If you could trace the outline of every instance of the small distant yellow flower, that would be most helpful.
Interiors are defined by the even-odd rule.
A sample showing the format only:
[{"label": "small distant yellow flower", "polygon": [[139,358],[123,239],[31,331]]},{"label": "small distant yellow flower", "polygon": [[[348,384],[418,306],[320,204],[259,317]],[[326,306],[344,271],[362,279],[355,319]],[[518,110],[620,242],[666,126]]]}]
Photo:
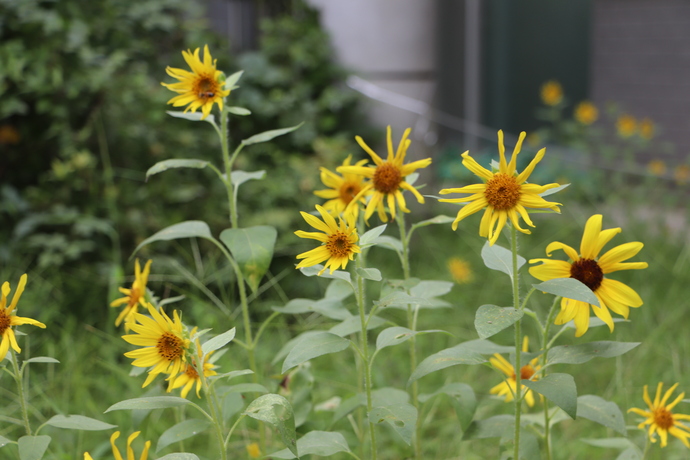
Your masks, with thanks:
[{"label": "small distant yellow flower", "polygon": [[678,385],[678,383],[674,384],[661,398],[663,384],[661,381],[658,385],[654,401],[650,399],[647,385],[644,386],[643,398],[649,409],[645,410],[637,408],[631,408],[627,411],[632,412],[647,418],[637,426],[642,429],[649,425],[648,433],[650,441],[653,443],[657,440],[656,435],[658,434],[661,441],[661,448],[664,448],[667,444],[669,434],[681,440],[686,447],[690,448],[690,427],[680,420],[686,421],[690,420],[690,415],[682,414],[675,414],[670,411],[684,398],[685,393],[681,393],[671,403],[666,404],[671,395]]},{"label": "small distant yellow flower", "polygon": [[653,175],[658,176],[664,176],[666,173],[666,165],[664,161],[656,159],[658,160],[653,160],[648,163],[647,166],[648,171]]},{"label": "small distant yellow flower", "polygon": [[677,184],[680,185],[687,183],[690,179],[690,166],[686,165],[678,165],[674,170],[674,178]]},{"label": "small distant yellow flower", "polygon": [[20,279],[10,305],[6,307],[7,303],[7,296],[11,293],[11,288],[9,282],[4,282],[1,287],[0,308],[0,335],[1,339],[0,346],[0,362],[6,355],[10,346],[17,353],[22,352],[16,340],[12,326],[17,326],[25,324],[33,325],[42,328],[46,327],[42,322],[29,318],[16,316],[14,311],[23,292],[27,281],[27,275],[23,274]]},{"label": "small distant yellow flower", "polygon": [[175,107],[187,106],[183,112],[191,111],[196,112],[200,107],[203,114],[202,119],[206,118],[211,112],[214,103],[218,104],[219,108],[223,110],[223,99],[230,94],[230,90],[223,90],[224,83],[220,80],[222,72],[216,69],[216,60],[213,60],[207,45],[205,45],[203,63],[199,56],[199,47],[192,54],[191,50],[181,52],[192,72],[183,69],[167,67],[166,72],[172,77],[180,81],[172,84],[160,83],[165,87],[180,94],[167,101]]},{"label": "small distant yellow flower", "polygon": [[6,124],[0,126],[0,145],[11,145],[20,143],[21,138],[20,134],[14,126]]},{"label": "small distant yellow flower", "polygon": [[473,279],[473,274],[472,269],[470,265],[467,261],[457,257],[452,257],[448,259],[447,264],[448,269],[454,281],[459,284],[465,284],[471,282]]},{"label": "small distant yellow flower", "polygon": [[543,103],[549,106],[556,106],[562,101],[563,97],[563,91],[561,86],[559,82],[554,80],[550,80],[543,84],[541,88],[541,98]]},{"label": "small distant yellow flower", "polygon": [[580,123],[584,125],[589,125],[593,123],[597,120],[599,115],[598,110],[595,105],[588,101],[581,101],[576,107],[574,112],[574,116],[576,120]]},{"label": "small distant yellow flower", "polygon": [[183,370],[187,360],[187,353],[191,342],[186,336],[184,327],[176,310],[174,312],[174,319],[170,319],[163,310],[158,311],[150,304],[146,305],[151,318],[138,313],[134,315],[136,322],[129,327],[137,334],[125,335],[121,337],[129,343],[143,348],[127,352],[125,356],[136,359],[131,364],[137,367],[150,367],[149,374],[142,387],[146,386],[152,382],[158,374],[163,373],[170,374],[168,379],[172,379]]},{"label": "small distant yellow flower", "polygon": [[[202,381],[194,365],[202,359],[202,348],[198,340],[196,341],[197,356],[192,363],[187,363],[185,370],[171,380],[167,391],[169,392],[173,389],[182,387],[181,394],[181,398],[186,398],[188,393],[195,384],[197,397],[200,398],[200,390],[202,386]],[[203,373],[206,378],[218,374],[215,370],[216,366],[208,361],[208,359],[214,352],[210,352],[206,357],[206,359],[203,364]],[[194,335],[196,328],[192,331],[192,335]]]},{"label": "small distant yellow flower", "polygon": [[323,221],[305,212],[300,212],[306,222],[320,232],[295,231],[296,235],[301,238],[315,239],[323,244],[318,247],[298,255],[296,259],[303,259],[296,268],[310,267],[326,260],[324,268],[317,274],[321,275],[329,267],[330,273],[339,268],[345,268],[349,260],[353,260],[355,253],[360,253],[360,247],[356,244],[359,239],[353,213],[346,213],[339,218],[339,225],[324,207],[317,205],[316,209],[321,214]]},{"label": "small distant yellow flower", "polygon": [[625,114],[618,117],[616,124],[618,134],[622,137],[626,138],[630,137],[636,133],[637,129],[637,121],[632,115]]},{"label": "small distant yellow flower", "polygon": [[258,458],[261,456],[261,452],[259,447],[257,443],[251,443],[246,446],[247,453],[248,453],[251,458]]},{"label": "small distant yellow flower", "polygon": [[619,281],[607,278],[603,275],[623,270],[648,268],[647,262],[624,262],[638,253],[645,246],[640,242],[631,242],[614,247],[599,257],[601,250],[615,235],[621,232],[620,228],[602,230],[602,215],[598,214],[590,217],[586,223],[579,254],[574,248],[560,242],[552,242],[546,248],[546,253],[550,258],[552,251],[562,249],[570,259],[570,262],[560,260],[542,259],[531,259],[530,264],[541,262],[541,264],[529,268],[530,274],[541,281],[545,281],[556,278],[575,278],[591,289],[599,301],[599,307],[577,300],[561,298],[561,310],[554,323],[560,326],[573,319],[576,327],[575,337],[580,337],[588,330],[590,306],[599,319],[608,325],[611,332],[615,329],[609,309],[627,319],[630,307],[636,308],[641,306],[643,302],[639,295],[631,288]]},{"label": "small distant yellow flower", "polygon": [[[328,200],[322,206],[335,216],[342,214],[355,197],[359,195],[365,184],[364,177],[358,174],[346,173],[341,176],[323,167],[321,168],[321,181],[328,189],[314,191],[314,194],[320,197]],[[354,214],[356,221],[359,211],[359,205],[354,205],[349,208]],[[350,154],[344,161],[342,165],[344,167],[350,166],[352,157]],[[369,160],[360,160],[353,166],[357,167],[362,167]],[[359,202],[365,205],[365,201],[366,194],[360,195]]]},{"label": "small distant yellow flower", "polygon": [[126,296],[118,299],[111,302],[110,306],[115,307],[126,304],[125,308],[121,312],[116,319],[115,324],[118,327],[125,319],[125,331],[129,332],[129,324],[134,321],[134,316],[138,311],[138,306],[146,307],[146,287],[150,271],[152,260],[148,260],[142,273],[138,258],[135,262],[135,278],[130,289],[120,287],[119,291]]},{"label": "small distant yellow flower", "polygon": [[406,153],[411,143],[408,138],[411,128],[406,129],[395,153],[393,149],[391,126],[387,126],[387,140],[388,154],[386,162],[374,152],[364,141],[360,136],[356,136],[356,141],[371,157],[377,166],[339,166],[336,171],[345,174],[357,174],[371,179],[351,201],[350,206],[358,205],[360,198],[373,191],[371,198],[366,207],[364,218],[366,222],[376,209],[380,219],[385,223],[388,219],[383,205],[387,204],[392,219],[396,218],[396,202],[402,212],[409,212],[402,191],[407,190],[413,193],[419,203],[424,203],[424,197],[411,185],[405,181],[406,177],[419,169],[427,167],[432,162],[431,158],[415,161],[404,165]]},{"label": "small distant yellow flower", "polygon": [[521,133],[509,163],[505,160],[505,150],[502,131],[498,131],[498,146],[500,159],[498,172],[489,171],[481,166],[466,152],[462,154],[464,166],[482,179],[485,183],[441,190],[439,194],[462,193],[471,195],[462,198],[442,199],[438,201],[453,203],[468,203],[458,213],[452,225],[453,230],[457,229],[458,222],[482,209],[486,209],[480,224],[479,235],[488,238],[491,245],[495,243],[508,218],[517,230],[530,234],[529,230],[521,228],[518,221],[518,215],[530,226],[534,226],[525,208],[535,208],[550,209],[559,213],[559,203],[545,201],[540,195],[550,189],[558,187],[555,183],[542,186],[526,182],[533,170],[545,154],[545,148],[541,149],[523,172],[518,174],[516,170],[516,160],[526,134]]},{"label": "small distant yellow flower", "polygon": [[646,140],[651,140],[654,136],[655,130],[655,126],[651,119],[645,118],[639,123],[639,133],[642,138]]},{"label": "small distant yellow flower", "polygon": [[[500,354],[497,353],[489,360],[493,367],[504,373],[507,377],[503,382],[495,386],[490,390],[490,394],[495,394],[499,396],[505,396],[505,402],[513,402],[517,387],[517,377],[514,366]],[[521,380],[537,379],[532,377],[542,368],[538,364],[538,357],[533,359],[526,365],[521,367],[520,376]],[[524,385],[521,385],[521,394],[524,394],[524,398],[529,407],[533,407],[535,402],[533,392]],[[529,338],[525,336],[523,342],[522,352],[529,352]]]},{"label": "small distant yellow flower", "polygon": [[535,148],[543,143],[541,137],[538,132],[532,132],[527,135],[526,140],[529,146]]}]

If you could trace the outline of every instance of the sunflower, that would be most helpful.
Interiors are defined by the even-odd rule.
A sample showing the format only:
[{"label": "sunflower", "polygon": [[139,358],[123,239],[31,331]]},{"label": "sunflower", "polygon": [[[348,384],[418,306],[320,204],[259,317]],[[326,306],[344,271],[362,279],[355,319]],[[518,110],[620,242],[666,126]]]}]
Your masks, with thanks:
[{"label": "sunflower", "polygon": [[[188,393],[196,382],[196,393],[198,398],[200,398],[200,391],[202,384],[201,379],[196,369],[195,364],[199,362],[202,358],[202,348],[198,340],[196,342],[196,348],[198,353],[197,358],[194,358],[194,363],[187,363],[184,371],[172,379],[170,381],[167,391],[169,392],[173,389],[182,387],[181,394],[181,398],[186,398]],[[214,370],[216,366],[210,362],[208,362],[208,359],[213,352],[210,352],[204,361],[203,366],[203,373],[206,378],[218,373]],[[192,332],[192,336],[196,333],[196,327]]]},{"label": "sunflower", "polygon": [[[353,199],[360,193],[365,184],[362,176],[357,174],[346,173],[341,176],[323,167],[321,169],[321,181],[328,189],[314,191],[315,195],[328,200],[322,206],[336,216],[344,212]],[[359,211],[359,206],[355,205],[348,209],[354,213],[355,220],[357,219]],[[352,157],[350,154],[344,161],[342,167],[349,167]],[[369,160],[360,160],[353,166],[357,167],[362,167]],[[359,199],[360,203],[365,203],[365,195],[361,195]]]},{"label": "sunflower", "polygon": [[630,408],[627,412],[632,412],[647,418],[637,426],[642,429],[649,424],[649,438],[651,442],[656,442],[656,435],[658,434],[661,440],[661,447],[666,447],[669,433],[682,441],[686,447],[690,448],[690,426],[679,421],[684,420],[690,420],[690,415],[682,414],[675,414],[670,411],[684,398],[685,393],[681,393],[669,405],[667,402],[671,395],[678,385],[677,383],[667,390],[665,394],[661,397],[663,385],[662,381],[658,385],[654,401],[650,399],[647,385],[644,386],[643,398],[649,409],[645,410],[637,408]]},{"label": "sunflower", "polygon": [[[505,402],[509,402],[513,401],[516,390],[516,375],[514,366],[500,354],[497,353],[489,360],[493,367],[504,373],[507,377],[504,381],[490,389],[490,394],[495,394],[499,396],[505,396]],[[521,367],[520,376],[520,380],[530,380],[541,367],[537,364],[538,357],[533,359],[526,365]],[[521,384],[521,393],[530,408],[534,406],[534,398],[532,390]],[[529,338],[525,336],[523,342],[522,352],[528,352],[529,348]]]},{"label": "sunflower", "polygon": [[10,346],[18,353],[21,351],[16,339],[12,326],[17,326],[25,324],[30,324],[43,328],[47,327],[42,323],[31,318],[19,317],[13,314],[19,300],[25,288],[28,276],[24,273],[21,277],[10,305],[6,308],[7,298],[11,291],[9,282],[4,282],[1,288],[0,307],[0,362],[6,355]]},{"label": "sunflower", "polygon": [[543,84],[541,88],[541,98],[543,103],[549,106],[555,106],[561,102],[563,98],[563,91],[561,86],[559,82],[554,80],[550,80]]},{"label": "sunflower", "polygon": [[393,149],[391,126],[387,126],[387,140],[388,154],[386,162],[374,152],[364,141],[360,136],[356,136],[356,141],[371,157],[377,166],[341,166],[337,168],[337,172],[345,174],[356,174],[371,179],[350,202],[350,208],[358,204],[359,200],[367,194],[372,193],[371,199],[366,207],[364,218],[366,222],[376,209],[382,222],[388,222],[384,204],[387,204],[392,218],[396,218],[396,202],[402,212],[408,212],[402,190],[407,190],[413,193],[419,203],[424,203],[424,197],[410,184],[403,179],[418,169],[427,167],[432,162],[431,158],[415,161],[404,165],[405,156],[411,142],[408,138],[411,128],[406,129],[395,153]]},{"label": "sunflower", "polygon": [[544,155],[545,148],[541,149],[523,172],[518,175],[516,171],[516,159],[527,133],[522,132],[514,149],[510,162],[506,164],[503,132],[498,130],[498,144],[500,159],[498,172],[492,172],[482,167],[466,152],[462,154],[464,166],[485,181],[485,183],[441,190],[439,194],[463,193],[472,195],[463,198],[443,199],[438,201],[453,203],[468,203],[458,213],[452,225],[453,230],[457,229],[458,222],[468,216],[486,208],[480,224],[479,235],[488,238],[491,245],[495,243],[508,218],[517,230],[529,234],[529,230],[521,228],[518,221],[520,215],[529,226],[534,227],[525,208],[546,208],[558,212],[560,203],[548,202],[539,195],[560,185],[555,183],[542,186],[525,182]]},{"label": "sunflower", "polygon": [[187,106],[183,112],[190,111],[194,112],[201,107],[203,121],[210,113],[214,103],[218,103],[219,109],[223,110],[223,99],[230,94],[230,90],[223,90],[224,81],[221,81],[222,72],[216,69],[216,60],[212,59],[207,45],[205,45],[203,63],[199,56],[199,47],[192,54],[191,50],[181,52],[192,71],[176,68],[166,67],[166,73],[180,81],[176,83],[160,83],[165,87],[180,94],[167,101],[175,107]]},{"label": "sunflower", "polygon": [[135,315],[136,323],[131,324],[130,328],[136,333],[122,336],[124,340],[131,344],[144,347],[125,353],[126,357],[135,358],[131,365],[138,367],[150,367],[149,374],[142,387],[146,386],[153,381],[158,374],[163,373],[169,374],[168,379],[171,379],[184,369],[190,342],[186,336],[184,327],[176,310],[174,312],[174,320],[170,319],[163,310],[158,311],[150,304],[146,304],[147,308],[151,318],[138,313]]},{"label": "sunflower", "polygon": [[[120,437],[120,432],[116,430],[111,436],[110,441],[112,448],[113,453],[115,460],[124,460],[119,450],[115,444],[115,441]],[[135,460],[134,452],[131,446],[132,441],[142,432],[138,431],[133,433],[128,437],[127,444],[127,460]],[[140,457],[140,460],[147,460],[148,456],[148,452],[151,445],[151,441],[146,441],[144,448]],[[89,453],[84,453],[84,460],[93,460]]]},{"label": "sunflower", "polygon": [[636,308],[644,303],[634,290],[620,282],[603,276],[620,270],[643,269],[649,265],[645,262],[623,262],[638,253],[644,247],[642,242],[632,242],[613,247],[599,258],[599,254],[605,245],[617,234],[621,232],[620,228],[601,230],[603,216],[598,214],[590,217],[586,223],[580,247],[580,255],[574,248],[559,242],[551,242],[546,249],[546,253],[549,258],[554,250],[562,249],[570,259],[570,262],[547,259],[531,259],[530,263],[542,263],[529,269],[530,274],[540,280],[545,281],[556,278],[575,278],[591,289],[599,301],[599,307],[577,300],[565,298],[561,299],[561,310],[554,323],[560,325],[574,319],[576,330],[576,337],[580,337],[588,330],[590,305],[596,315],[609,326],[611,332],[615,328],[609,309],[627,319],[630,307]]},{"label": "sunflower", "polygon": [[642,138],[646,140],[651,140],[654,136],[655,130],[655,126],[652,120],[648,118],[644,118],[639,124],[639,133]]},{"label": "sunflower", "polygon": [[622,114],[624,115],[619,116],[616,122],[616,126],[619,136],[626,138],[630,137],[636,133],[638,123],[636,119],[632,116],[627,114]]},{"label": "sunflower", "polygon": [[256,443],[251,443],[246,446],[246,448],[248,455],[252,458],[257,458],[261,457],[261,451],[258,444]]},{"label": "sunflower", "polygon": [[584,125],[589,125],[595,122],[598,118],[599,112],[595,105],[588,101],[584,101],[579,103],[576,107],[574,111],[574,116],[576,120],[580,123]]},{"label": "sunflower", "polygon": [[455,282],[459,284],[463,284],[470,283],[474,277],[471,266],[469,262],[461,258],[457,257],[452,257],[447,260],[447,267],[451,276]]},{"label": "sunflower", "polygon": [[146,286],[150,271],[152,260],[148,260],[142,273],[138,258],[135,262],[135,279],[130,289],[119,288],[119,291],[126,296],[115,300],[110,303],[111,308],[126,304],[125,308],[121,312],[116,319],[115,324],[118,327],[125,319],[125,331],[128,332],[130,323],[134,322],[134,317],[138,310],[138,306],[146,307],[146,303],[145,299],[146,293]]},{"label": "sunflower", "polygon": [[353,213],[345,213],[343,217],[339,217],[339,225],[324,207],[317,205],[316,209],[321,214],[323,221],[312,215],[301,211],[301,214],[308,224],[324,233],[314,232],[296,231],[295,233],[298,237],[318,240],[324,244],[316,248],[298,255],[296,259],[304,259],[295,267],[299,268],[312,266],[326,260],[324,268],[317,274],[321,275],[330,266],[330,273],[339,268],[346,268],[348,261],[353,259],[355,253],[360,253],[360,248],[355,244],[359,241]]}]

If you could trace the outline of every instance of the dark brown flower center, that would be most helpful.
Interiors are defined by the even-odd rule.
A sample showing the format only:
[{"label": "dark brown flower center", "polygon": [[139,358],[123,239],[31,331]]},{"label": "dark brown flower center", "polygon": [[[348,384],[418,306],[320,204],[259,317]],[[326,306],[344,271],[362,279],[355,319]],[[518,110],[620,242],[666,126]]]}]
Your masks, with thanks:
[{"label": "dark brown flower center", "polygon": [[521,197],[520,186],[517,182],[515,177],[504,173],[496,173],[486,184],[486,188],[484,192],[486,198],[489,204],[496,210],[504,210],[513,209],[518,203]]},{"label": "dark brown flower center", "polygon": [[[535,373],[536,372],[534,368],[530,365],[526,365],[521,368],[520,376],[521,380],[525,379],[529,380]],[[511,378],[516,379],[516,374],[513,374]]]},{"label": "dark brown flower center", "polygon": [[196,370],[193,365],[189,364],[188,363],[185,373],[190,379],[197,379],[200,377],[199,376]]},{"label": "dark brown flower center", "polygon": [[5,332],[11,325],[11,316],[6,313],[5,309],[0,309],[0,337],[2,337]]},{"label": "dark brown flower center", "polygon": [[218,82],[209,75],[202,75],[195,83],[193,92],[197,95],[199,99],[203,99],[205,101],[212,99],[220,92],[220,87]]},{"label": "dark brown flower center", "polygon": [[402,180],[401,169],[390,163],[387,162],[377,167],[373,177],[373,182],[375,190],[385,194],[388,194],[397,191]]},{"label": "dark brown flower center", "polygon": [[344,233],[338,232],[331,236],[326,246],[332,257],[347,257],[351,254],[352,244],[348,238]]},{"label": "dark brown flower center", "polygon": [[581,259],[571,264],[570,277],[579,280],[593,291],[596,291],[600,286],[604,277],[603,276],[603,271],[595,260],[589,259]]},{"label": "dark brown flower center", "polygon": [[659,407],[654,412],[654,420],[658,427],[662,429],[667,430],[673,426],[674,424],[672,413],[663,407]]},{"label": "dark brown flower center", "polygon": [[137,304],[141,296],[140,290],[137,288],[132,287],[131,291],[129,296],[128,307],[132,307]]},{"label": "dark brown flower center", "polygon": [[349,204],[356,195],[360,192],[361,188],[359,184],[354,182],[344,182],[341,186],[339,190],[339,197],[345,204]]},{"label": "dark brown flower center", "polygon": [[184,344],[183,340],[174,334],[166,331],[159,339],[156,346],[160,356],[169,361],[173,361],[180,358],[184,355]]}]

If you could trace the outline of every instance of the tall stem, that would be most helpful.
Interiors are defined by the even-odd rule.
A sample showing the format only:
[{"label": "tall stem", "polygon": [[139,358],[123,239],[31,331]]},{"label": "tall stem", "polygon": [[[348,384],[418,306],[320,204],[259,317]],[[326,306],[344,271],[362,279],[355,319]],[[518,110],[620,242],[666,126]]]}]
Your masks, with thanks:
[{"label": "tall stem", "polygon": [[[515,359],[516,387],[514,400],[515,402],[515,421],[514,444],[514,452],[513,456],[514,460],[519,460],[520,428],[522,399],[521,368],[522,337],[521,328],[521,320],[515,321]],[[512,274],[511,278],[512,284],[513,305],[516,311],[521,309],[519,298],[518,256],[517,251],[517,233],[515,228],[511,224],[510,228],[511,234]]]},{"label": "tall stem", "polygon": [[23,378],[23,366],[20,371],[17,358],[17,354],[11,349],[10,352],[15,377],[22,415],[22,417],[27,436],[32,436],[32,433],[29,421],[28,410],[28,405],[24,389]]},{"label": "tall stem", "polygon": [[[553,322],[553,317],[555,313],[557,304],[560,297],[555,297],[549,312],[544,328],[542,339],[542,344],[541,348],[543,352],[541,359],[543,368],[546,365],[548,352],[548,337],[551,323]],[[544,436],[546,456],[546,460],[552,460],[552,455],[550,439],[550,420],[548,410],[548,401],[544,398],[544,424],[545,422]],[[544,371],[541,377],[542,378],[546,375]]]},{"label": "tall stem", "polygon": [[204,393],[206,397],[211,417],[213,420],[214,429],[220,450],[220,460],[227,460],[227,454],[226,443],[223,432],[224,432],[224,424],[221,410],[214,387],[208,384],[208,380],[203,371],[203,363],[200,359],[196,366],[197,373],[201,380]]},{"label": "tall stem", "polygon": [[228,115],[228,113],[224,108],[221,112],[221,123],[220,132],[222,151],[225,170],[225,183],[227,191],[231,225],[231,228],[238,228],[238,219],[231,175],[232,164],[229,151]]}]

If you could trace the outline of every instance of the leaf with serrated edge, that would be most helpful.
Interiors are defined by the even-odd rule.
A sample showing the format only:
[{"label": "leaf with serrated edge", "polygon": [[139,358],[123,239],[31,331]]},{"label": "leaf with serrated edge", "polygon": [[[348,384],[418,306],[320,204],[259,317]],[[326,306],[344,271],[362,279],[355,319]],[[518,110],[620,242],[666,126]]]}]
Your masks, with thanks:
[{"label": "leaf with serrated edge", "polygon": [[595,395],[584,395],[577,398],[577,413],[578,417],[585,418],[617,431],[623,435],[627,435],[624,416],[619,407],[613,402],[607,401],[600,397]]},{"label": "leaf with serrated edge", "polygon": [[184,440],[208,429],[211,425],[210,421],[203,419],[189,419],[179,423],[166,430],[159,438],[156,448],[156,452],[160,451],[171,444]]},{"label": "leaf with serrated edge", "polygon": [[291,350],[284,361],[281,373],[285,373],[288,370],[304,362],[322,355],[341,351],[349,347],[350,341],[332,333],[323,331],[320,331],[315,334],[303,337]]},{"label": "leaf with serrated edge", "polygon": [[169,226],[141,242],[133,252],[131,257],[139,251],[143,247],[153,242],[160,241],[167,241],[176,239],[198,237],[215,241],[211,234],[210,229],[206,223],[202,221],[187,221]]},{"label": "leaf with serrated edge", "polygon": [[516,309],[512,307],[499,307],[495,305],[482,305],[477,310],[474,323],[476,331],[481,339],[485,339],[490,337],[510,326],[522,318],[524,311]]},{"label": "leaf with serrated edge", "polygon": [[553,347],[549,352],[548,356],[547,365],[560,364],[558,363],[569,364],[581,364],[597,357],[607,358],[614,357],[624,354],[641,344],[637,342],[597,341],[588,343]]},{"label": "leaf with serrated edge", "polygon": [[570,299],[576,300],[599,306],[599,302],[598,299],[591,289],[575,278],[555,278],[539,284],[534,284],[532,285],[535,289],[555,295]]},{"label": "leaf with serrated edge", "polygon": [[202,351],[203,355],[206,355],[212,351],[218,350],[233,340],[235,336],[236,328],[233,328],[229,330],[210,339],[202,344]]},{"label": "leaf with serrated edge", "polygon": [[117,425],[112,425],[89,417],[78,415],[55,415],[45,423],[48,425],[59,428],[68,429],[90,431],[98,431],[111,429],[117,427]]},{"label": "leaf with serrated edge", "polygon": [[[275,394],[268,394],[261,396],[250,403],[244,413],[250,417],[273,425],[278,431],[287,448],[297,457],[299,457],[296,441],[294,414],[292,407],[288,401],[282,396]],[[275,406],[280,408],[276,411]]]},{"label": "leaf with serrated edge", "polygon": [[535,381],[522,379],[521,381],[524,385],[548,399],[559,407],[572,418],[575,419],[577,415],[577,391],[575,382],[572,375],[563,373],[554,373]]},{"label": "leaf with serrated edge", "polygon": [[387,422],[399,434],[408,445],[411,445],[411,440],[414,433],[417,417],[417,409],[412,405],[408,403],[390,405],[383,407],[375,407],[368,413],[368,418],[371,423],[380,423]]},{"label": "leaf with serrated edge", "polygon": [[[484,245],[481,251],[482,258],[486,266],[490,269],[500,271],[512,277],[513,275],[513,270],[512,253],[511,251],[496,244],[490,246],[488,240]],[[518,271],[526,263],[526,259],[518,255],[517,262]]]},{"label": "leaf with serrated edge", "polygon": [[[337,432],[315,431],[310,431],[297,441],[297,447],[301,456],[307,455],[326,456],[330,456],[340,452],[350,452],[348,444],[343,435]],[[292,459],[296,458],[287,448],[278,452],[273,453],[269,455],[270,458],[285,459]]]},{"label": "leaf with serrated edge", "polygon": [[210,162],[196,159],[170,159],[158,162],[148,169],[146,173],[146,181],[150,176],[172,169],[181,168],[204,169]]},{"label": "leaf with serrated edge", "polygon": [[104,413],[117,410],[155,409],[175,407],[188,404],[191,402],[186,399],[172,396],[159,396],[155,397],[135,398],[121,401],[109,407]]},{"label": "leaf with serrated edge", "polygon": [[464,364],[469,365],[485,363],[486,359],[480,355],[463,347],[464,343],[460,345],[443,350],[428,357],[419,364],[410,377],[408,381],[408,386],[416,380],[435,371],[456,365]]}]

